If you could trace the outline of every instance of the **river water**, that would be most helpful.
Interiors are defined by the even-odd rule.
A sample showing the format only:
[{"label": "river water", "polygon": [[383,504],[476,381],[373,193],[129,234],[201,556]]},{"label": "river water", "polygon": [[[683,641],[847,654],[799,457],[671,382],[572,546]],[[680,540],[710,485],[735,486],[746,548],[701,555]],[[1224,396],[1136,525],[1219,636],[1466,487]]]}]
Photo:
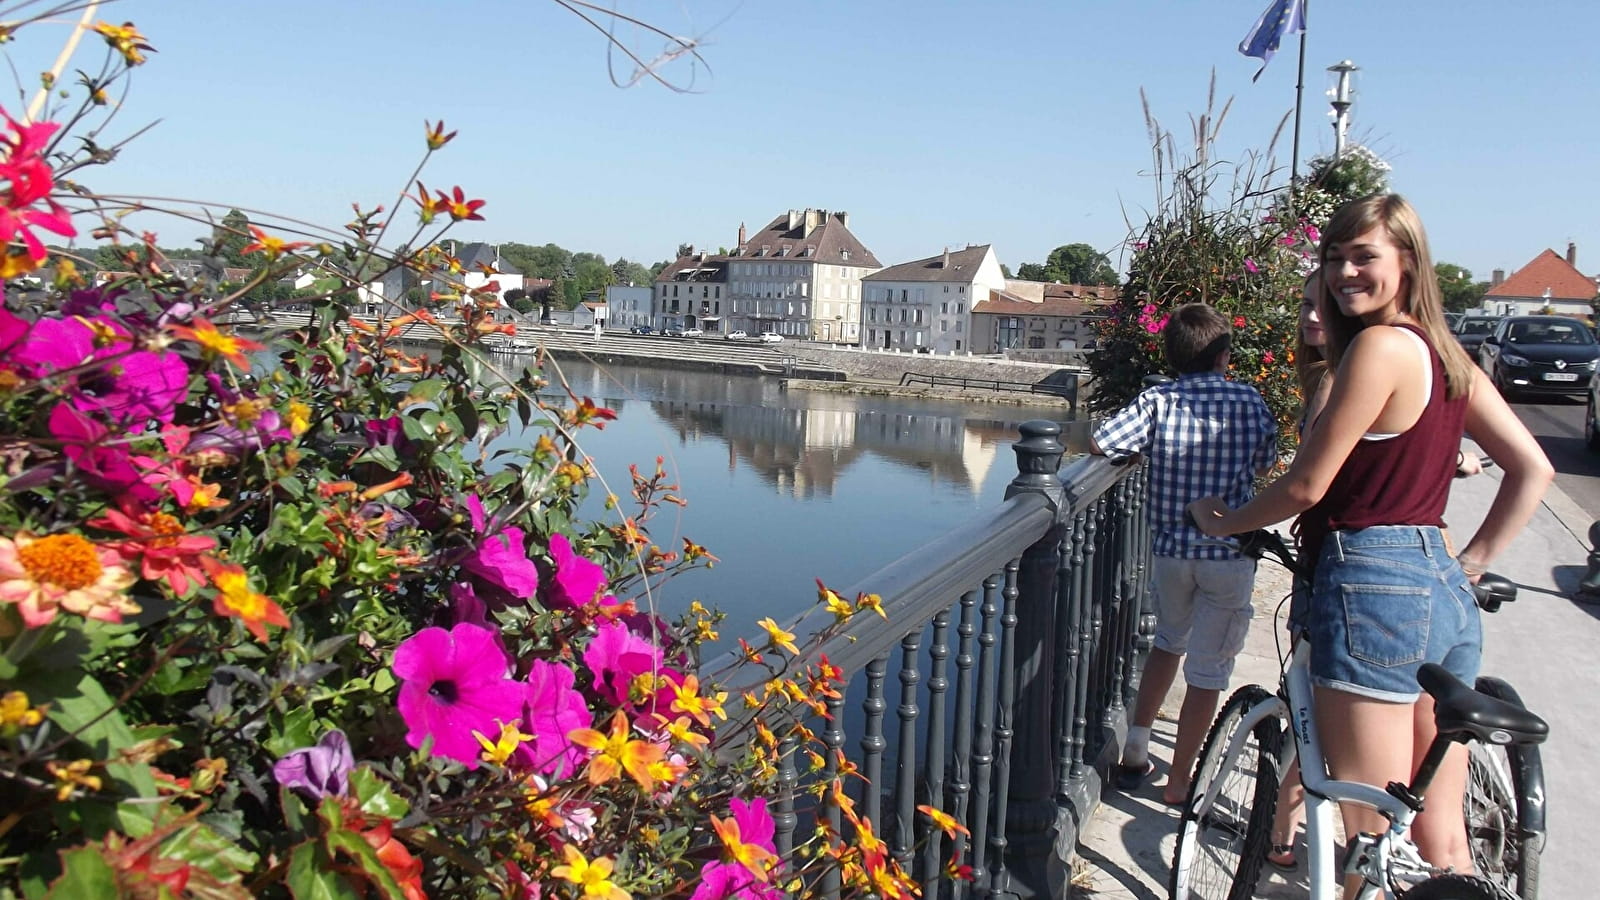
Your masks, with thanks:
[{"label": "river water", "polygon": [[[659,610],[671,616],[696,599],[728,614],[723,640],[751,633],[755,620],[768,615],[782,621],[816,602],[815,578],[841,589],[956,526],[971,511],[1000,503],[1017,466],[1011,448],[1023,420],[1066,416],[1067,409],[785,389],[778,379],[565,360],[550,363],[546,373],[557,383],[557,366],[574,393],[616,410],[618,418],[603,430],[583,429],[582,445],[608,486],[631,512],[629,464],[648,474],[659,455],[688,506],[665,506],[650,523],[651,538],[663,549],[680,549],[683,536],[703,545],[721,560],[712,568],[672,579],[655,595]],[[584,511],[591,518],[616,517],[600,508],[601,488]]]}]

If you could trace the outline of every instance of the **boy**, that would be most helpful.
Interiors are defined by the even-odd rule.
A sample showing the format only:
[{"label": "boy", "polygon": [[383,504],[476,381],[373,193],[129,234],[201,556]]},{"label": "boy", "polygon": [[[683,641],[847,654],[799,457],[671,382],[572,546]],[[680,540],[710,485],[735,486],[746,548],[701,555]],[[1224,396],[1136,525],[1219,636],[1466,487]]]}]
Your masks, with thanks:
[{"label": "boy", "polygon": [[1226,380],[1232,335],[1228,320],[1211,305],[1195,302],[1175,308],[1163,332],[1166,361],[1181,374],[1177,381],[1149,388],[1094,432],[1092,452],[1119,459],[1142,453],[1150,459],[1151,524],[1154,531],[1153,579],[1158,623],[1152,651],[1145,668],[1118,775],[1118,786],[1132,791],[1154,771],[1147,752],[1151,727],[1182,660],[1187,689],[1180,714],[1172,765],[1163,793],[1164,803],[1180,804],[1186,799],[1194,761],[1245,638],[1250,622],[1254,563],[1226,546],[1200,543],[1206,536],[1183,521],[1187,503],[1213,494],[1241,504],[1253,495],[1253,475],[1266,472],[1276,461],[1276,423],[1260,395],[1250,386]]}]

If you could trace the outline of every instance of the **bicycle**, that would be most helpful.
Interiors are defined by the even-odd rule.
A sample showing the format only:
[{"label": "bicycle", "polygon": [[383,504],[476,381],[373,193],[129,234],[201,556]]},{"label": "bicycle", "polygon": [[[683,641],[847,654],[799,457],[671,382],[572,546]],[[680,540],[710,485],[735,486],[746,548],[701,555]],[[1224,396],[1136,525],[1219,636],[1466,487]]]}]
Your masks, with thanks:
[{"label": "bicycle", "polygon": [[[1392,783],[1384,787],[1335,780],[1328,776],[1312,713],[1308,644],[1299,639],[1292,647],[1276,694],[1257,684],[1242,687],[1224,704],[1203,744],[1182,813],[1169,884],[1173,900],[1242,900],[1254,894],[1270,836],[1282,774],[1298,755],[1306,797],[1307,862],[1313,900],[1332,900],[1341,874],[1360,874],[1363,886],[1354,900],[1372,900],[1386,891],[1409,900],[1502,900],[1507,897],[1531,898],[1536,891],[1538,850],[1542,845],[1543,786],[1534,748],[1549,734],[1546,722],[1524,708],[1510,687],[1497,679],[1479,679],[1489,690],[1469,688],[1442,667],[1427,663],[1419,673],[1419,683],[1435,700],[1438,734],[1410,784]],[[1475,861],[1486,874],[1466,876],[1427,864],[1406,836],[1448,747],[1457,742],[1506,748],[1506,760],[1479,753],[1466,800],[1470,824],[1474,801],[1479,805],[1477,824],[1469,834]],[[1340,874],[1335,865],[1333,812],[1337,802],[1359,803],[1379,812],[1391,823],[1385,833],[1353,835]],[[1237,550],[1255,559],[1270,557],[1301,579],[1304,570],[1277,533],[1260,530],[1235,537]],[[1474,588],[1480,607],[1491,613],[1516,597],[1516,586],[1502,577],[1485,574]],[[1539,818],[1537,840],[1525,828],[1534,814]]]}]

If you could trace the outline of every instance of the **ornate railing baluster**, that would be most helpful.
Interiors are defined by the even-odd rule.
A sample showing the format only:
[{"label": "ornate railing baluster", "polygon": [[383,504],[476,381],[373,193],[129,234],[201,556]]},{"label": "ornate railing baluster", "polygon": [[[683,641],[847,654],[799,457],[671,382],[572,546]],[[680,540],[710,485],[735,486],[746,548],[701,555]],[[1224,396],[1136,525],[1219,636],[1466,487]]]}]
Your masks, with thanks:
[{"label": "ornate railing baluster", "polygon": [[918,664],[921,630],[908,633],[901,641],[902,663],[900,672],[901,696],[897,711],[899,723],[899,744],[896,750],[895,826],[891,846],[892,855],[905,871],[910,872],[915,842],[916,768],[917,755],[916,722],[920,712],[917,702],[918,685],[921,680]]},{"label": "ornate railing baluster", "polygon": [[1073,685],[1076,673],[1079,644],[1076,637],[1082,598],[1087,591],[1088,577],[1084,567],[1084,546],[1085,536],[1084,515],[1080,513],[1073,516],[1067,527],[1066,545],[1061,556],[1057,595],[1058,621],[1057,642],[1062,651],[1062,660],[1055,688],[1055,714],[1057,745],[1057,791],[1060,796],[1067,796],[1070,791],[1077,751],[1073,742],[1074,734],[1069,726],[1073,719],[1073,706],[1076,695]]},{"label": "ornate railing baluster", "polygon": [[1087,587],[1074,606],[1073,614],[1078,622],[1074,632],[1077,642],[1077,658],[1071,687],[1073,715],[1069,725],[1072,735],[1071,778],[1075,781],[1082,778],[1086,747],[1087,705],[1090,657],[1092,650],[1093,630],[1091,611],[1099,585],[1096,579],[1097,546],[1099,530],[1095,508],[1099,506],[1099,500],[1084,512],[1084,554],[1083,567],[1087,581]]},{"label": "ornate railing baluster", "polygon": [[1017,585],[1018,563],[1007,565],[1003,612],[1001,617],[999,698],[997,703],[995,784],[996,788],[995,818],[990,841],[994,862],[990,882],[995,893],[1008,888],[1006,852],[1008,841],[1008,811],[1014,717],[1016,700],[1016,681],[1015,662],[1018,590]]},{"label": "ornate railing baluster", "polygon": [[1129,535],[1128,517],[1133,508],[1132,479],[1123,479],[1115,488],[1118,509],[1122,513],[1114,519],[1117,525],[1115,588],[1111,598],[1111,611],[1108,638],[1104,645],[1111,681],[1107,691],[1102,726],[1107,729],[1113,729],[1124,708],[1122,697],[1124,673],[1120,655],[1126,648],[1128,598],[1132,595],[1134,572],[1134,560],[1131,543],[1127,539]]},{"label": "ornate railing baluster", "polygon": [[996,695],[995,672],[998,665],[997,645],[999,625],[999,607],[997,602],[1002,583],[1001,577],[993,576],[985,580],[981,611],[982,619],[978,640],[980,647],[978,690],[976,702],[976,730],[971,751],[974,791],[974,802],[968,818],[968,827],[971,833],[973,884],[977,890],[986,891],[990,885],[987,875],[988,866],[986,837],[989,829],[990,803],[993,794],[992,771],[994,756],[994,728]]},{"label": "ornate railing baluster", "polygon": [[[969,591],[961,595],[956,664],[957,678],[950,789],[951,803],[950,812],[958,822],[969,823],[969,794],[972,786],[974,698],[975,637],[978,629],[977,622],[978,592]],[[966,863],[967,835],[958,832],[952,842],[952,857],[958,865]],[[956,885],[954,893],[957,898],[964,896],[966,886],[963,882]]]},{"label": "ornate railing baluster", "polygon": [[780,739],[777,750],[779,755],[778,766],[779,789],[773,805],[774,841],[779,858],[787,858],[792,854],[794,834],[798,820],[795,810],[795,791],[798,781],[794,758],[798,745],[798,739],[791,733]]},{"label": "ornate railing baluster", "polygon": [[867,696],[862,705],[865,715],[863,739],[859,742],[864,754],[861,769],[865,779],[863,802],[866,817],[870,820],[880,839],[885,831],[881,810],[882,770],[882,757],[887,745],[883,729],[884,714],[887,708],[884,692],[888,656],[884,655],[872,659],[866,666]]},{"label": "ornate railing baluster", "polygon": [[[831,785],[834,780],[840,778],[840,761],[846,741],[846,734],[843,727],[844,693],[842,688],[836,697],[827,697],[825,703],[829,717],[821,735],[826,749],[823,771],[826,785]],[[837,848],[843,845],[843,815],[839,804],[835,801],[831,790],[825,790],[821,802],[822,813],[833,837],[830,841],[830,845]],[[818,884],[825,897],[835,900],[839,897],[842,884],[839,869],[830,865],[824,871]]]},{"label": "ornate railing baluster", "polygon": [[[930,669],[927,683],[928,711],[925,745],[927,749],[925,768],[925,785],[928,804],[943,811],[950,811],[945,797],[946,695],[948,684],[946,677],[946,661],[950,652],[948,637],[953,608],[946,608],[935,614],[929,649]],[[937,899],[942,865],[943,833],[934,827],[927,832],[920,872],[925,898]]]}]

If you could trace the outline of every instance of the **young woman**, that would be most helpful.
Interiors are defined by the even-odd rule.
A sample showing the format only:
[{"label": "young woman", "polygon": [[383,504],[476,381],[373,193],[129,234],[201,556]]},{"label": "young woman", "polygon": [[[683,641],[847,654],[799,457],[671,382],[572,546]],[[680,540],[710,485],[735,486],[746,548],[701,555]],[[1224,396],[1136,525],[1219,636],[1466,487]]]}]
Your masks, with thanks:
[{"label": "young woman", "polygon": [[[1432,700],[1419,691],[1415,675],[1423,662],[1440,662],[1470,685],[1478,672],[1482,633],[1470,585],[1531,517],[1554,472],[1532,436],[1448,333],[1425,231],[1414,209],[1398,195],[1376,195],[1345,205],[1323,231],[1322,256],[1327,358],[1336,373],[1325,409],[1309,429],[1291,470],[1238,510],[1210,497],[1191,504],[1190,511],[1205,532],[1220,536],[1256,529],[1302,513],[1302,551],[1317,561],[1307,617],[1317,720],[1333,777],[1378,785],[1409,779],[1435,733]],[[1505,471],[1486,519],[1455,559],[1446,552],[1440,526],[1464,427]],[[1431,794],[1441,798],[1416,819],[1412,835],[1429,861],[1468,873],[1472,865],[1459,801],[1466,781],[1466,748],[1456,745],[1439,771]],[[1371,809],[1344,807],[1346,833],[1379,832],[1385,821]]]}]

